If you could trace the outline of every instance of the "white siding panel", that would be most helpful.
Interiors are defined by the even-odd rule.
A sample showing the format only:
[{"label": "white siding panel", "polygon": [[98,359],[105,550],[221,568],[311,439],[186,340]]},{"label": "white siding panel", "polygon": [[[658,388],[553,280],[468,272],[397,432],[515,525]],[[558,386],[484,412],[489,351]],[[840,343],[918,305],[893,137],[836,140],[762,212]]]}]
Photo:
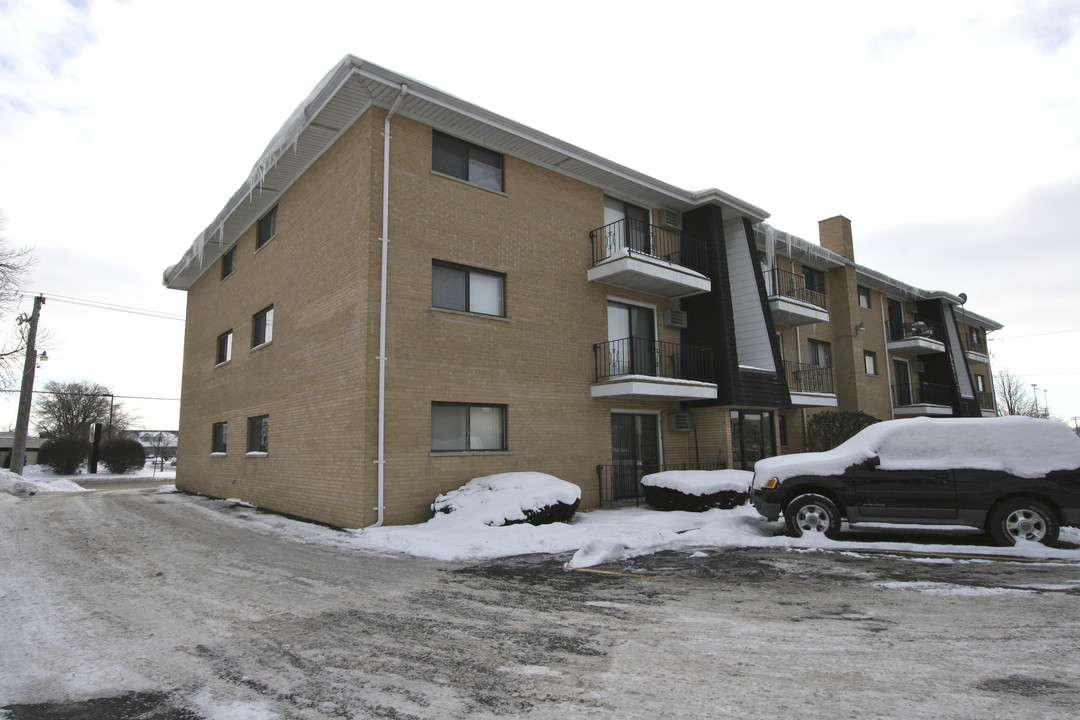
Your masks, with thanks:
[{"label": "white siding panel", "polygon": [[739,365],[776,372],[772,348],[756,277],[759,270],[752,261],[743,223],[740,217],[725,222],[724,227],[736,340],[736,346]]}]

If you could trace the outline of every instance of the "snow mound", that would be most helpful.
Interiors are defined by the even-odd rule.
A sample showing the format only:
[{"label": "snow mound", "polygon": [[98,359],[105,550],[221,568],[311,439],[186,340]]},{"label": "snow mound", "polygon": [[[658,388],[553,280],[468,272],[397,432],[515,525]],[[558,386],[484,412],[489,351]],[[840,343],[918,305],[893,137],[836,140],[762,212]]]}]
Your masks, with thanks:
[{"label": "snow mound", "polygon": [[81,486],[64,478],[31,480],[7,470],[0,470],[0,493],[4,493],[19,497],[26,497],[44,493],[67,492],[77,492],[85,490]]},{"label": "snow mound", "polygon": [[431,508],[437,513],[452,514],[456,518],[490,526],[498,526],[529,522],[535,524],[554,521],[546,518],[550,510],[564,508],[564,513],[556,510],[555,514],[572,516],[581,500],[581,491],[578,486],[547,474],[536,472],[509,472],[476,478],[458,489],[437,497]]},{"label": "snow mound", "polygon": [[708,495],[724,491],[735,492],[747,492],[753,477],[753,472],[741,470],[692,471],[669,471],[645,475],[641,481],[642,485],[668,489],[695,496]]},{"label": "snow mound", "polygon": [[847,468],[878,456],[882,470],[939,470],[961,468],[1003,471],[1021,477],[1039,477],[1049,472],[1080,468],[1080,438],[1065,424],[1050,420],[1013,416],[997,418],[917,418],[881,422],[866,428],[833,450],[819,453],[802,453],[759,460],[755,466],[755,487],[773,477],[781,481],[797,475],[841,475]]}]

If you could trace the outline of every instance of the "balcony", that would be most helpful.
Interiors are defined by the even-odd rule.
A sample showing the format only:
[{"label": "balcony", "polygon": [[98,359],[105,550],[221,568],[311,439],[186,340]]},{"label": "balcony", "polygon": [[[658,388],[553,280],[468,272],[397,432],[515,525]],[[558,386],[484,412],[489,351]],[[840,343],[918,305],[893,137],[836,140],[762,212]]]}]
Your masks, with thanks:
[{"label": "balcony", "polygon": [[594,345],[595,381],[591,389],[591,397],[629,397],[686,400],[717,398],[717,385],[712,382],[713,366],[711,349],[640,338],[625,338]]},{"label": "balcony", "polygon": [[965,357],[969,362],[986,364],[989,363],[989,356],[987,346],[985,341],[982,337],[977,339],[964,335],[962,341]]},{"label": "balcony", "polygon": [[953,416],[952,397],[952,391],[948,385],[929,383],[923,383],[917,387],[913,388],[901,386],[893,386],[893,409],[895,417],[936,416]]},{"label": "balcony", "polygon": [[983,417],[995,417],[997,414],[994,399],[994,393],[986,391],[977,391],[976,393],[981,413]]},{"label": "balcony", "polygon": [[796,326],[829,321],[826,294],[806,287],[804,277],[779,268],[775,268],[765,272],[765,277],[770,309],[776,323],[788,326]]},{"label": "balcony", "polygon": [[706,293],[711,290],[711,282],[708,277],[707,248],[704,243],[676,231],[655,226],[630,218],[625,218],[589,232],[593,250],[593,267],[588,270],[588,280],[669,298],[677,298]]},{"label": "balcony", "polygon": [[829,367],[823,367],[790,361],[786,361],[785,366],[787,382],[792,405],[803,407],[837,407],[837,400],[835,390],[833,369]]},{"label": "balcony", "polygon": [[946,348],[945,342],[946,338],[944,328],[941,323],[916,316],[916,321],[899,325],[890,323],[888,328],[889,338],[887,345],[888,350],[913,355],[919,355],[945,352]]}]

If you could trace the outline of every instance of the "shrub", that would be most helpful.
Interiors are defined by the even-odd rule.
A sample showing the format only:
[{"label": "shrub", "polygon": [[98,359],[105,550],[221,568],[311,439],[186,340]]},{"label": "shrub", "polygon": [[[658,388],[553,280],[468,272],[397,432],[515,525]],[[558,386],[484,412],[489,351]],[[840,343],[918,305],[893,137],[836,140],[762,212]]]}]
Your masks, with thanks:
[{"label": "shrub", "polygon": [[509,521],[505,524],[528,523],[535,526],[558,522],[571,522],[580,503],[580,498],[570,504],[560,501],[542,508],[524,510],[526,518],[522,521]]},{"label": "shrub", "polygon": [[699,495],[688,494],[671,488],[643,485],[645,503],[656,510],[673,511],[703,512],[714,508],[731,509],[744,504],[749,498],[749,491],[743,492],[731,490],[722,490],[714,493]]},{"label": "shrub", "polygon": [[111,473],[122,474],[144,466],[146,459],[145,449],[139,442],[133,439],[125,438],[117,438],[102,443],[99,449],[99,459],[108,469]]},{"label": "shrub", "polygon": [[45,441],[40,448],[38,459],[39,464],[50,468],[58,474],[65,475],[75,474],[82,463],[87,457],[89,449],[89,442],[76,438],[70,437],[68,438],[56,438]]},{"label": "shrub", "polygon": [[826,411],[814,415],[807,424],[807,433],[806,444],[807,450],[813,452],[831,450],[870,425],[877,423],[879,419],[860,411]]}]

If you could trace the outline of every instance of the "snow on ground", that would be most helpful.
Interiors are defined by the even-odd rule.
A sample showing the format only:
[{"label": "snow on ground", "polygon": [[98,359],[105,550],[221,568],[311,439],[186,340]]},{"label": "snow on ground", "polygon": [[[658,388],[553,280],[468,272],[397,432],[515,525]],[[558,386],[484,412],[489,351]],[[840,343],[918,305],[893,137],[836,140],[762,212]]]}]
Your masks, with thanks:
[{"label": "snow on ground", "polygon": [[[341,531],[257,511],[239,500],[206,501],[203,509],[220,514],[222,521],[259,522],[275,532],[290,535],[306,542],[320,542],[383,554],[399,554],[446,561],[473,561],[540,553],[573,554],[566,567],[582,568],[667,550],[694,552],[697,548],[778,547],[800,550],[873,551],[956,554],[1049,559],[1080,562],[1080,549],[1053,548],[1025,542],[1010,548],[973,546],[962,542],[972,533],[970,527],[958,535],[958,545],[874,541],[873,533],[833,541],[815,533],[794,539],[783,534],[783,522],[765,522],[749,504],[729,510],[714,509],[705,512],[659,511],[644,507],[604,508],[576,514],[571,522],[534,526],[526,523],[498,527],[487,524],[494,514],[501,516],[508,503],[518,509],[577,499],[569,496],[564,482],[538,473],[512,473],[478,479],[441,498],[458,506],[454,513],[437,512],[427,523]],[[175,468],[154,474],[150,467],[129,475],[83,475],[59,477],[38,466],[28,466],[23,477],[6,473],[0,476],[0,502],[19,502],[10,488],[20,483],[40,493],[83,490],[76,482],[174,478]],[[515,495],[513,489],[529,479],[536,481],[543,491],[528,493],[528,502]],[[1080,528],[1061,528],[1062,541],[1080,546]],[[698,481],[688,476],[660,481],[690,489]],[[745,476],[722,474],[722,482],[745,482]],[[220,511],[242,507],[245,512],[230,515]],[[894,536],[899,525],[880,528]],[[160,491],[176,491],[174,486],[163,486]],[[924,528],[940,534],[943,528]]]},{"label": "snow on ground", "polygon": [[87,491],[81,483],[124,483],[143,480],[152,481],[156,480],[165,481],[175,480],[175,467],[165,466],[166,470],[156,469],[148,462],[143,468],[126,474],[116,474],[101,472],[95,474],[83,473],[72,475],[60,475],[41,465],[29,465],[24,467],[22,474],[14,474],[7,470],[0,470],[0,499],[5,495],[23,497],[46,493]]}]

